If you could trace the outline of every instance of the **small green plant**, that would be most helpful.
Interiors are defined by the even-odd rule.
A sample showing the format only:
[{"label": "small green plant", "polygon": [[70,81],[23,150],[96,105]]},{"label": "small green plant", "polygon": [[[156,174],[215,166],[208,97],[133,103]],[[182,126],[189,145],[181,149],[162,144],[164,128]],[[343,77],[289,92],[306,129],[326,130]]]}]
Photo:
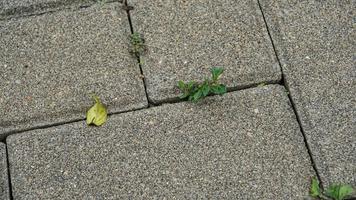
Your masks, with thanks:
[{"label": "small green plant", "polygon": [[178,81],[178,86],[182,93],[180,96],[181,99],[186,99],[187,97],[189,101],[191,101],[195,102],[205,97],[210,94],[216,94],[221,95],[225,93],[226,93],[226,86],[220,83],[219,82],[219,78],[223,72],[223,68],[220,68],[216,67],[211,69],[211,73],[212,75],[211,79],[206,78],[204,82],[202,83],[198,83],[194,81],[190,81],[186,83],[182,81]]},{"label": "small green plant", "polygon": [[310,196],[316,198],[318,198],[324,200],[343,200],[352,195],[353,191],[352,187],[348,185],[342,184],[333,184],[327,188],[325,194],[320,188],[318,180],[314,177],[313,177],[311,181]]},{"label": "small green plant", "polygon": [[137,58],[138,57],[144,53],[146,49],[145,41],[140,33],[134,32],[130,37],[131,48],[130,53],[134,54]]}]

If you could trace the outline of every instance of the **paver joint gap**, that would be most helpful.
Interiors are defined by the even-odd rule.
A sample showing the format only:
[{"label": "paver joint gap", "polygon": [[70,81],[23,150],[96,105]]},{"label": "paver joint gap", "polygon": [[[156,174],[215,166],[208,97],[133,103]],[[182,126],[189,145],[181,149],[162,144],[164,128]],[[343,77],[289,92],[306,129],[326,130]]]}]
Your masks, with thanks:
[{"label": "paver joint gap", "polygon": [[[261,84],[268,85],[280,85],[285,86],[279,82],[273,81],[262,81],[264,82],[254,83],[256,84],[247,85],[239,87],[235,87],[227,88],[227,92],[226,93],[234,92],[248,89],[252,88],[257,87]],[[171,104],[183,102],[188,100],[181,99],[178,97],[176,98],[166,99],[162,101],[156,102],[158,103],[152,103],[151,106],[160,106],[164,104]],[[207,96],[216,96],[216,94],[210,94]]]},{"label": "paver joint gap", "polygon": [[[62,4],[57,2],[51,3],[46,3],[49,5],[45,6],[38,6],[44,8],[41,10],[35,10],[36,6],[32,6],[20,8],[20,10],[11,10],[6,12],[8,13],[2,14],[0,12],[0,21],[3,20],[9,20],[14,19],[25,18],[33,16],[40,16],[46,14],[60,11],[69,9],[74,11],[82,9],[88,8],[96,4],[95,1],[91,1],[93,2],[81,5],[80,2],[76,4],[79,4],[75,7],[70,4]],[[113,1],[108,1],[104,4],[115,3],[117,2],[122,3],[122,0],[111,0]],[[15,13],[21,13],[19,14],[15,15],[17,14]]]},{"label": "paver joint gap", "polygon": [[[91,101],[86,97],[93,93],[98,93],[108,107],[111,113],[125,111],[131,111],[138,108],[147,107],[147,103],[136,62],[128,53],[128,37],[130,33],[129,26],[126,20],[126,14],[123,10],[117,11],[120,5],[116,2],[111,4],[93,6],[92,8],[78,10],[64,10],[60,12],[41,16],[8,21],[4,22],[9,28],[1,29],[1,33],[9,37],[1,38],[0,42],[8,46],[13,43],[14,48],[5,48],[5,52],[1,51],[0,56],[5,58],[5,68],[1,68],[1,75],[3,70],[9,81],[2,81],[0,92],[4,88],[5,94],[15,88],[19,95],[29,97],[23,101],[19,100],[19,106],[12,106],[18,108],[19,112],[12,110],[15,117],[8,117],[0,122],[0,141],[4,141],[7,136],[13,134],[41,128],[61,125],[86,119],[85,113]],[[30,87],[37,76],[44,78],[37,81],[35,90],[21,90],[19,85],[11,81],[18,78],[23,85]],[[14,44],[32,44],[20,46],[30,54],[18,60],[16,55],[19,47]],[[24,67],[14,72],[10,72],[17,62],[26,62]],[[48,63],[44,58],[49,56],[54,59],[50,61],[54,66],[48,71],[44,65]],[[27,33],[25,38],[21,35],[11,34],[11,31],[16,32],[20,29]],[[13,102],[12,97],[17,95],[6,95],[5,102]],[[97,34],[96,31],[111,31],[116,34]],[[95,65],[100,65],[105,62],[104,71],[95,67]],[[57,78],[47,78],[47,74],[54,72]],[[57,87],[61,81],[69,84],[64,87]],[[53,92],[52,96],[43,91],[48,88]],[[37,70],[28,69],[29,63]],[[97,53],[92,48],[103,50]],[[117,51],[121,45],[125,47],[118,52]],[[47,39],[33,40],[34,37]],[[63,53],[63,48],[71,53]],[[119,65],[124,70],[117,70]],[[93,19],[92,23],[85,19]],[[52,35],[56,35],[57,39],[53,39]],[[125,55],[113,57],[109,55]],[[84,67],[89,69],[81,72]],[[54,98],[57,93],[60,98]],[[33,24],[38,25],[35,30]],[[11,69],[6,71],[7,65]],[[84,42],[89,40],[93,42],[88,43]],[[84,61],[78,63],[74,60]],[[81,76],[90,78],[77,78]],[[34,95],[37,99],[32,101]],[[63,30],[67,34],[61,34]],[[70,98],[62,98],[66,95]],[[111,80],[112,84],[106,81]],[[86,51],[81,49],[91,49]],[[70,70],[65,70],[67,66]],[[95,59],[96,55],[100,58]],[[1,67],[3,62],[0,62]],[[130,87],[135,89],[128,89]]]},{"label": "paver joint gap", "polygon": [[[30,131],[41,129],[45,129],[53,127],[60,126],[68,124],[72,124],[73,123],[82,121],[86,120],[85,118],[81,118],[81,119],[70,120],[68,121],[56,123],[51,124],[47,125],[32,127],[33,128],[23,129],[6,133],[3,139],[0,139],[0,142],[6,143],[6,138],[11,135],[16,134],[17,134]],[[109,116],[114,115],[126,113],[142,110],[147,108],[145,107],[142,108],[140,108],[123,111],[108,113]]]},{"label": "paver joint gap", "polygon": [[[4,136],[0,141],[6,143],[6,138],[11,135],[16,134],[22,133],[35,130],[41,129],[45,129],[58,126],[69,124],[82,121],[86,119],[76,119],[74,120],[73,120],[45,125],[24,129],[19,130],[10,132],[4,134]],[[155,104],[150,104],[149,108],[154,107],[161,106],[165,104],[173,104],[185,102],[186,100],[179,99],[177,98],[178,99],[173,99]],[[228,89],[227,93],[239,91],[256,87],[258,87],[258,84],[255,84],[241,88],[232,88]],[[109,116],[113,115],[117,115],[125,113],[133,112],[141,110],[147,109],[147,107],[142,107],[144,108],[133,109],[125,111],[123,111],[108,113]],[[279,83],[269,82],[265,84],[268,85],[273,85],[275,84],[285,86]],[[216,96],[214,95],[208,95],[211,96]]]},{"label": "paver joint gap", "polygon": [[14,199],[12,193],[11,175],[10,174],[10,164],[9,160],[8,147],[7,143],[5,141],[6,149],[5,147],[6,153],[6,158],[7,166],[8,182],[9,192],[9,196],[10,200],[13,200]]},{"label": "paver joint gap", "polygon": [[[259,192],[254,194],[255,187],[250,187],[251,193],[242,194],[239,187],[244,188],[251,181],[259,179],[260,174],[267,174],[266,180],[278,178],[277,182],[285,182],[287,187],[286,191],[291,190],[298,192],[298,196],[305,195],[308,184],[303,180],[313,174],[300,135],[292,134],[300,132],[281,86],[274,85],[229,94],[225,97],[210,98],[210,105],[216,109],[205,109],[199,111],[199,107],[188,103],[172,106],[166,105],[163,109],[149,108],[140,112],[122,116],[117,116],[102,129],[86,129],[82,123],[75,123],[63,128],[59,127],[48,130],[38,131],[20,136],[11,136],[8,141],[11,165],[11,170],[18,173],[12,173],[14,198],[20,193],[28,196],[44,191],[49,191],[40,194],[46,199],[59,198],[68,199],[71,195],[79,199],[94,197],[125,199],[131,195],[142,196],[140,191],[147,190],[139,183],[143,182],[147,185],[159,185],[158,193],[163,192],[162,196],[176,194],[185,197],[190,194],[204,196],[228,196],[232,199],[246,197],[253,195],[260,196],[253,199],[261,199],[267,193],[272,200],[275,193],[265,192],[270,189],[282,195],[279,185],[273,184],[268,188],[270,181],[263,181],[253,182],[256,186]],[[255,158],[258,163],[251,161],[251,156],[261,151],[260,145],[255,145],[252,135],[236,134],[248,130],[256,130],[257,141],[265,141],[264,129],[258,129],[265,126],[255,122],[245,123],[245,119],[250,116],[250,111],[256,108],[260,109],[259,114],[254,114],[252,119],[260,120],[266,125],[267,129],[281,127],[285,129],[278,132],[270,131],[269,136],[278,140],[270,144],[262,143],[265,154],[257,154],[267,158],[264,163],[259,157]],[[221,122],[220,113],[228,113],[222,118],[229,119],[228,127],[220,134],[216,134],[218,130],[212,129],[200,129],[198,133],[186,123],[193,124],[198,123],[204,125]],[[72,192],[72,180],[78,180],[82,185],[80,194]],[[279,148],[281,143],[286,139],[280,135],[294,138],[298,140],[298,145],[292,140],[287,140],[288,145]],[[184,181],[178,183],[164,178],[172,173],[172,177],[177,177]],[[104,139],[96,140],[97,133],[108,130]],[[20,181],[26,178],[33,180],[42,174],[49,175],[32,182]],[[152,151],[141,153],[141,149],[152,145]],[[53,183],[53,185],[43,184],[44,188],[39,187],[32,183]],[[216,184],[216,176],[228,181]],[[22,166],[34,167],[35,173],[26,172],[28,168]],[[205,179],[195,179],[191,182],[191,176],[208,177]],[[287,167],[286,174],[288,178],[278,175]],[[101,185],[102,176],[107,177],[107,184]],[[130,158],[127,162],[115,162],[124,157]],[[218,149],[206,153],[206,146]],[[63,177],[64,183],[58,185],[58,177]],[[66,160],[65,164],[59,166],[56,162]],[[186,161],[187,165],[181,165],[175,161]],[[178,130],[182,133],[167,132],[166,130]],[[44,166],[38,158],[50,164]],[[74,153],[69,156],[64,152],[68,150]],[[128,162],[134,167],[124,168]],[[216,117],[210,118],[198,118],[209,115]],[[118,145],[122,150],[112,151]],[[151,124],[151,119],[147,120],[147,115],[154,118]],[[297,149],[302,155],[292,153]],[[295,193],[288,193],[291,200]],[[285,116],[281,121],[277,120],[281,115]],[[257,172],[250,175],[251,168]],[[252,151],[243,151],[251,146]],[[89,185],[84,180],[93,180]],[[186,146],[181,146],[181,142],[187,142]],[[286,163],[284,155],[292,155],[287,158]],[[33,149],[33,141],[36,141],[35,149]],[[188,162],[192,158],[198,162]],[[281,168],[276,168],[276,163],[280,164]],[[222,159],[221,153],[227,155]],[[237,143],[246,146],[241,148]],[[121,174],[128,179],[120,178]],[[167,147],[168,151],[160,151]],[[81,162],[77,162],[78,158],[82,158]],[[96,169],[104,169],[107,173]],[[147,196],[158,194],[148,193]],[[296,165],[290,165],[296,160]],[[245,180],[242,185],[239,180]],[[181,112],[184,116],[176,115]],[[242,116],[235,113],[244,113]],[[257,100],[257,104],[251,103]],[[245,178],[251,175],[251,179]],[[27,161],[26,157],[32,158]],[[181,169],[182,173],[176,172]],[[63,190],[59,192],[56,188]],[[151,139],[146,140],[142,137]]]},{"label": "paver joint gap", "polygon": [[[141,59],[140,55],[135,55],[135,56],[137,60],[142,78],[142,79],[144,86],[146,98],[148,103],[148,107],[154,106],[153,105],[153,104],[150,100],[147,92],[147,88],[145,80],[145,78],[142,67],[141,63]],[[126,11],[130,28],[131,34],[135,33],[134,32],[134,30],[130,13],[130,9],[131,10],[134,8],[131,6],[129,6],[127,0],[124,0],[123,4],[123,9]]]},{"label": "paver joint gap", "polygon": [[303,137],[305,145],[309,155],[311,162],[313,168],[319,181],[321,187],[323,190],[323,184],[313,158],[309,144],[307,140],[306,135],[302,126],[301,122],[300,117],[296,109],[296,106],[290,93],[290,90],[287,83],[286,82],[284,75],[282,66],[272,38],[267,21],[264,14],[262,7],[260,3],[260,0],[257,0],[259,8],[262,14],[263,20],[265,24],[267,32],[271,42],[274,52],[280,68],[282,77],[281,81],[281,85],[283,85],[287,91],[288,93],[288,98],[291,104],[291,106],[295,115]]}]

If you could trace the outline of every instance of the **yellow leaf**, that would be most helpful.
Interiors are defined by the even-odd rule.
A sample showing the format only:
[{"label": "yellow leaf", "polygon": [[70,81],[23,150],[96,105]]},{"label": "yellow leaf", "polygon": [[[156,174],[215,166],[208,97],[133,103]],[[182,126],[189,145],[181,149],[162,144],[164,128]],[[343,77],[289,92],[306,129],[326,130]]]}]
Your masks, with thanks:
[{"label": "yellow leaf", "polygon": [[93,124],[97,126],[100,126],[106,122],[107,118],[107,109],[100,101],[99,96],[98,98],[95,94],[93,97],[96,103],[87,111],[86,116],[86,122],[88,125]]}]

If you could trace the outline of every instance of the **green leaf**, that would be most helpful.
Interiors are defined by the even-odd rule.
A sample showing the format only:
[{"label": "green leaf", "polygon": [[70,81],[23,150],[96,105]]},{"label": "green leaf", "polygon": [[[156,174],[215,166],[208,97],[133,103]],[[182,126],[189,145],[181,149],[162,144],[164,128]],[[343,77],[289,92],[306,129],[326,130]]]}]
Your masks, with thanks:
[{"label": "green leaf", "polygon": [[221,84],[217,85],[215,85],[211,86],[211,89],[212,93],[216,94],[221,95],[225,93],[226,93],[227,90],[225,85]]},{"label": "green leaf", "polygon": [[136,54],[136,56],[138,56],[144,53],[145,49],[146,51],[145,41],[141,35],[140,33],[135,32],[130,36],[131,46],[132,46],[130,52],[134,54]]},{"label": "green leaf", "polygon": [[184,89],[185,91],[186,85],[184,82],[180,80],[177,85],[179,88],[179,89],[183,91]]},{"label": "green leaf", "polygon": [[189,93],[184,93],[179,96],[180,99],[184,99],[188,97],[189,95]]},{"label": "green leaf", "polygon": [[310,194],[311,197],[318,197],[322,194],[321,193],[318,180],[314,177],[313,177],[311,181]]},{"label": "green leaf", "polygon": [[192,101],[196,101],[200,99],[202,96],[203,95],[202,90],[198,90],[193,96],[193,97]]},{"label": "green leaf", "polygon": [[207,83],[205,84],[201,87],[202,94],[204,97],[208,95],[210,91],[210,87]]},{"label": "green leaf", "polygon": [[192,81],[191,81],[187,84],[188,86],[186,87],[190,90],[193,90],[194,86],[195,88],[196,82]]},{"label": "green leaf", "polygon": [[339,190],[339,198],[341,199],[345,199],[347,197],[351,196],[353,192],[353,188],[349,185],[341,185],[340,189]]},{"label": "green leaf", "polygon": [[326,193],[327,196],[334,199],[335,200],[342,200],[349,196],[353,193],[353,191],[352,187],[348,185],[334,184],[327,188]]},{"label": "green leaf", "polygon": [[86,116],[87,117],[86,122],[88,125],[93,124],[97,126],[100,126],[106,122],[107,118],[107,109],[100,101],[99,96],[98,98],[95,94],[93,97],[94,101],[95,99],[95,104],[87,111]]},{"label": "green leaf", "polygon": [[215,81],[217,81],[219,77],[223,72],[224,70],[223,68],[215,67],[211,69],[212,76],[212,80]]},{"label": "green leaf", "polygon": [[219,84],[218,81],[219,76],[223,73],[223,68],[212,68],[211,71],[212,75],[212,79],[206,78],[204,82],[202,82],[198,83],[194,81],[190,81],[186,83],[182,81],[178,81],[177,85],[178,87],[181,91],[181,93],[179,97],[182,99],[188,98],[189,101],[197,101],[207,96],[211,93],[218,94],[220,95],[226,93],[226,86],[222,84]]}]

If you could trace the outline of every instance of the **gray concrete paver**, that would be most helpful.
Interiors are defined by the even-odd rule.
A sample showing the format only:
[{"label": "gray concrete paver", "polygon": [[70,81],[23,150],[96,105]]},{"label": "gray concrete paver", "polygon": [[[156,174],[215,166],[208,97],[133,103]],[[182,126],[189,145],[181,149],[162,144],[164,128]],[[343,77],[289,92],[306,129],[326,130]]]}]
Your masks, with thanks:
[{"label": "gray concrete paver", "polygon": [[281,0],[274,1],[260,0],[278,54],[281,61],[287,84],[299,115],[314,159],[322,180],[325,186],[335,183],[347,183],[356,186],[356,89],[355,40],[356,36],[354,20],[355,6],[354,1],[337,1],[331,0],[321,1],[313,0],[309,1]]},{"label": "gray concrete paver", "polygon": [[197,199],[201,198],[220,199],[300,199],[308,195],[309,180],[313,172],[307,151],[298,124],[283,87],[273,85],[235,92],[220,96],[210,97],[197,104],[186,102],[174,104],[167,104],[153,108],[110,116],[107,123],[101,128],[87,127],[84,122],[74,123],[12,135],[7,138],[12,178],[13,198],[20,200],[24,199],[28,200],[41,198],[46,199],[170,199]]},{"label": "gray concrete paver", "polygon": [[166,1],[152,1],[148,3],[140,0],[129,0],[128,3],[135,8],[130,11],[134,30],[144,35],[147,46],[147,51],[142,58],[142,67],[145,75],[148,94],[151,101],[155,103],[169,101],[178,97],[179,92],[176,86],[179,80],[188,81],[192,80],[203,81],[205,76],[210,76],[210,68],[215,67],[223,67],[225,71],[221,81],[231,88],[240,88],[263,82],[278,82],[281,78],[281,74],[263,19],[261,12],[256,1],[229,0],[215,1],[203,1],[199,0],[181,1],[170,0]]},{"label": "gray concrete paver", "polygon": [[97,94],[108,107],[109,112],[118,112],[147,107],[147,101],[137,61],[129,52],[129,42],[130,30],[126,12],[120,8],[118,3],[111,3],[103,6],[94,6],[72,12],[68,10],[25,18],[0,21],[0,46],[4,47],[0,52],[0,112],[2,116],[0,120],[0,139],[4,138],[6,134],[15,131],[85,118],[86,111],[93,103],[91,93]]}]

